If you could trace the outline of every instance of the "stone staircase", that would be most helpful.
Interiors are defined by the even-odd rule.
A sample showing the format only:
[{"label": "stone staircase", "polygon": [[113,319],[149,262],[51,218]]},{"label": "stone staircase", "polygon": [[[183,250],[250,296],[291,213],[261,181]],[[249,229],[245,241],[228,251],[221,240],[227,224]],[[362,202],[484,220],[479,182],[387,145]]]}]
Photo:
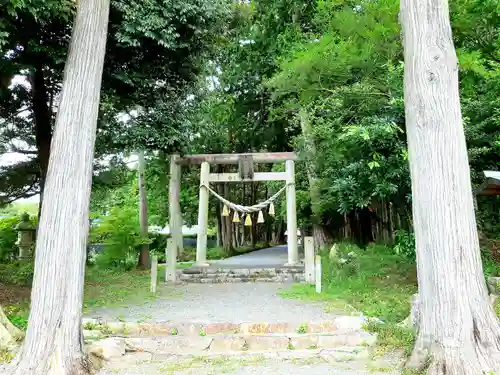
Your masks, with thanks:
[{"label": "stone staircase", "polygon": [[190,355],[203,356],[279,352],[292,354],[306,351],[335,350],[342,352],[362,351],[376,342],[376,336],[363,330],[359,317],[344,316],[331,321],[295,323],[276,322],[250,323],[213,323],[209,324],[182,322],[178,323],[149,323],[101,322],[94,320],[87,320],[84,324],[84,336],[90,353],[104,360],[112,360],[131,353],[146,353],[139,356],[157,360],[163,356],[182,355]]},{"label": "stone staircase", "polygon": [[214,266],[206,267],[191,267],[178,271],[179,280],[183,282],[194,283],[224,283],[247,282],[304,282],[305,278],[303,265],[287,267],[287,266],[272,268],[267,267],[255,268],[246,268],[224,267],[218,268]]}]

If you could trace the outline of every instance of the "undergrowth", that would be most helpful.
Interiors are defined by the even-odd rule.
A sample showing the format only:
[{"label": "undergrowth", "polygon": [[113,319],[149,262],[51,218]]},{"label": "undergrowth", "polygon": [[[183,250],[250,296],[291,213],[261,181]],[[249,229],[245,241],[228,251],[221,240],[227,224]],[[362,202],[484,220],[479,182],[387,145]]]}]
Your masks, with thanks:
[{"label": "undergrowth", "polygon": [[[150,270],[133,270],[127,271],[117,268],[105,269],[101,269],[97,267],[88,267],[86,271],[84,291],[84,302],[83,304],[84,312],[100,307],[123,307],[132,304],[141,304],[156,298],[149,292],[150,284]],[[23,330],[27,329],[27,322],[29,314],[29,295],[15,300],[14,299],[5,301],[4,310],[7,316],[15,326]],[[169,292],[169,297],[175,297],[178,291],[167,289],[169,290],[162,290],[162,295]],[[164,267],[159,267],[159,275],[164,274]],[[21,286],[9,285],[10,288],[21,288]]]},{"label": "undergrowth", "polygon": [[409,354],[414,342],[414,333],[410,330],[398,327],[397,324],[404,320],[410,313],[410,298],[417,290],[416,268],[414,262],[402,253],[396,253],[393,249],[386,246],[371,244],[365,250],[349,243],[342,243],[337,245],[337,257],[331,257],[327,251],[322,254],[322,294],[316,294],[314,286],[302,284],[293,286],[282,293],[282,297],[326,301],[326,309],[340,310],[344,312],[361,311],[365,315],[381,319],[383,324],[372,323],[366,328],[378,334],[379,347],[384,350],[400,349]]},{"label": "undergrowth", "polygon": [[349,305],[368,316],[378,317],[387,323],[397,323],[403,321],[410,313],[410,296],[417,292],[417,285],[415,264],[402,255],[395,254],[391,248],[373,244],[363,249],[351,244],[345,243],[337,245],[337,258],[330,258],[327,252],[322,254],[322,293],[317,295],[313,286],[303,284],[294,286],[290,289],[283,292],[281,296],[291,298],[324,300],[338,306]]}]

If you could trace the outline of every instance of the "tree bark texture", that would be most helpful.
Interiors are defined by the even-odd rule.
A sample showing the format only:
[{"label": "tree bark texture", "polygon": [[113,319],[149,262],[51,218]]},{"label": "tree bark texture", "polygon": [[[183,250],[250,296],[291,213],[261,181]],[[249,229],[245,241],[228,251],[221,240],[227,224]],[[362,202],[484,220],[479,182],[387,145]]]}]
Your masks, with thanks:
[{"label": "tree bark texture", "polygon": [[[145,240],[148,236],[148,207],[146,186],[145,175],[146,164],[144,154],[141,150],[138,154],[138,173],[139,195],[139,217],[141,236]],[[149,248],[149,244],[145,243],[141,245],[139,257],[138,266],[141,268],[148,268],[150,265]]]},{"label": "tree bark texture", "polygon": [[307,159],[306,167],[308,179],[312,213],[313,236],[316,249],[322,249],[328,247],[328,237],[324,228],[321,224],[321,192],[318,179],[315,171],[316,149],[309,116],[305,109],[301,109],[299,114],[302,134],[304,139],[306,157]]},{"label": "tree bark texture", "polygon": [[[222,246],[226,255],[230,256],[234,254],[235,241],[236,237],[233,232],[235,226],[234,226],[232,221],[233,217],[233,212],[231,211],[229,216],[221,217],[222,221]],[[224,183],[221,185],[219,185],[223,196],[230,200],[231,196],[231,191],[230,187],[228,183]],[[225,166],[219,165],[219,173],[226,171]]]},{"label": "tree bark texture", "polygon": [[176,160],[181,156],[175,154],[170,157],[170,170],[169,193],[169,225],[171,236],[174,241],[174,243],[177,247],[177,254],[181,255],[183,251],[183,237],[182,230],[183,222],[182,213],[180,205],[181,177],[182,171],[181,166],[177,165]]},{"label": "tree bark texture", "polygon": [[414,351],[408,363],[409,367],[421,367],[429,363],[428,375],[477,375],[492,372],[500,373],[500,327],[498,319],[488,301],[488,296],[480,255],[465,137],[462,122],[459,97],[457,58],[453,44],[449,16],[448,2],[444,0],[401,0],[401,18],[404,34],[404,48],[405,66],[404,85],[406,121],[412,186],[413,216],[416,239],[417,265],[421,311],[420,329]]},{"label": "tree bark texture", "polygon": [[89,224],[89,207],[96,128],[108,24],[109,0],[80,0],[74,26],[64,78],[60,104],[53,137],[36,249],[35,268],[31,298],[31,310],[24,344],[12,372],[16,375],[81,375],[91,372],[82,350],[83,342],[81,323],[86,247]]}]

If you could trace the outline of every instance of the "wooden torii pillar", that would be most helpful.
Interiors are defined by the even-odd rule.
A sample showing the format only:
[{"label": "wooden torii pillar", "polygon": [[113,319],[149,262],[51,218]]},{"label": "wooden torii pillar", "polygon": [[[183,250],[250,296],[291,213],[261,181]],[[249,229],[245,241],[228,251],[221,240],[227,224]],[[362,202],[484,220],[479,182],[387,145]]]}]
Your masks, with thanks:
[{"label": "wooden torii pillar", "polygon": [[[276,181],[281,180],[287,182],[286,193],[287,204],[288,258],[287,265],[294,265],[298,263],[298,249],[295,181],[295,168],[294,163],[297,158],[296,154],[292,152],[284,152],[282,153],[257,153],[235,154],[203,154],[180,157],[176,155],[172,156],[171,163],[171,173],[174,178],[170,179],[169,197],[170,229],[172,238],[175,245],[170,256],[175,256],[182,245],[182,222],[178,200],[180,195],[180,167],[184,165],[201,165],[198,222],[197,250],[196,255],[196,265],[201,267],[208,266],[206,259],[207,241],[209,192],[206,187],[212,182],[239,182],[262,181]],[[238,173],[210,173],[210,165],[225,164],[238,164],[243,160],[250,160],[254,163],[272,163],[285,162],[285,172],[260,172],[252,173],[251,178],[246,178]]]}]

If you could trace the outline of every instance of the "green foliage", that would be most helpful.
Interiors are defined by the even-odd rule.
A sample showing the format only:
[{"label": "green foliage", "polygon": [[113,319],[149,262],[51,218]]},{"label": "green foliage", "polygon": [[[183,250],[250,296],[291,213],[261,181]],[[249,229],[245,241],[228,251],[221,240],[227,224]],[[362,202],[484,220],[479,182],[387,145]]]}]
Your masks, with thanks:
[{"label": "green foliage", "polygon": [[29,263],[19,262],[14,262],[12,263],[4,264],[0,264],[0,282],[8,285],[29,286],[31,285],[33,279],[34,269],[34,263],[30,262]]},{"label": "green foliage", "polygon": [[395,349],[402,350],[407,358],[411,353],[413,349],[416,338],[416,333],[412,330],[397,326],[396,324],[379,324],[372,322],[366,327],[369,331],[377,334],[377,346],[383,351],[391,351]]},{"label": "green foliage", "polygon": [[19,249],[16,245],[17,238],[18,234],[15,228],[19,221],[19,217],[13,216],[15,217],[4,218],[0,218],[0,263],[12,261],[17,257]]},{"label": "green foliage", "polygon": [[[283,108],[276,108],[275,113],[284,113],[294,121],[299,121],[296,114],[299,109],[306,111],[312,126],[312,139],[317,149],[317,155],[309,163],[313,164],[320,178],[322,210],[323,215],[337,211],[344,213],[356,208],[369,206],[373,201],[390,200],[404,206],[409,192],[409,177],[404,130],[404,122],[402,92],[402,66],[400,62],[399,26],[397,21],[398,3],[392,0],[386,0],[373,3],[363,3],[363,11],[334,2],[320,1],[315,16],[315,25],[322,33],[309,35],[302,45],[283,59],[279,71],[266,83],[275,93],[275,97],[286,102],[277,101]],[[299,138],[299,146],[305,142]]]},{"label": "green foliage", "polygon": [[487,277],[491,276],[496,277],[500,277],[500,263],[499,258],[494,256],[492,249],[487,247],[481,247],[481,255],[483,263],[483,269],[486,276]]},{"label": "green foliage", "polygon": [[[84,295],[84,312],[101,307],[126,307],[132,304],[139,304],[155,298],[149,291],[150,277],[150,270],[135,270],[126,271],[122,269],[102,269],[95,267],[87,267],[85,276]],[[5,265],[0,265],[0,283],[4,284],[8,283],[9,287],[13,289],[19,287],[19,285],[28,285],[27,280],[21,280],[19,275],[13,277],[12,275],[22,273],[26,274],[33,273],[33,264]],[[3,306],[6,314],[11,321],[19,328],[26,329],[29,312],[29,301],[21,299],[17,301],[12,300]],[[162,295],[171,298],[178,296],[178,291],[173,291],[169,294],[162,293]],[[15,280],[16,284],[9,284]]]},{"label": "green foliage", "polygon": [[323,274],[322,278],[323,292],[318,298],[313,287],[306,285],[295,286],[283,294],[284,296],[309,299],[310,298],[326,300],[338,305],[342,303],[346,303],[357,311],[361,311],[368,316],[380,318],[386,323],[391,324],[399,323],[409,315],[410,309],[410,298],[417,290],[415,265],[407,261],[406,257],[394,254],[394,250],[385,246],[371,244],[364,250],[350,244],[338,244],[337,257],[331,259],[327,253],[322,254],[322,266]]},{"label": "green foliage", "polygon": [[15,202],[0,209],[0,216],[4,215],[7,216],[19,216],[24,213],[28,213],[29,214],[36,217],[38,214],[38,203],[34,202]]},{"label": "green foliage", "polygon": [[104,216],[98,226],[94,226],[91,231],[91,242],[105,245],[105,250],[100,254],[96,256],[95,263],[100,267],[123,267],[128,270],[137,265],[137,259],[138,249],[141,244],[150,242],[149,238],[143,238],[140,231],[138,216],[138,211],[126,206],[121,207],[115,206],[110,209],[108,215]]},{"label": "green foliage", "polygon": [[125,271],[122,269],[102,269],[95,267],[88,267],[85,276],[84,301],[84,310],[89,310],[94,308],[116,306],[126,307],[134,303],[141,303],[155,297],[149,294],[150,270],[135,270]]},{"label": "green foliage", "polygon": [[14,326],[24,331],[27,329],[28,321],[28,316],[27,312],[23,307],[19,306],[7,306],[4,310],[5,313]]},{"label": "green foliage", "polygon": [[[179,150],[189,142],[190,121],[186,118],[191,106],[185,97],[195,92],[203,62],[210,55],[224,24],[231,13],[230,1],[221,0],[189,0],[180,2],[157,0],[140,1],[132,0],[112,0],[111,5],[106,56],[104,67],[98,135],[96,145],[97,156],[139,149],[146,150]],[[36,195],[44,185],[43,176],[46,168],[39,162],[48,158],[46,146],[50,144],[54,118],[53,103],[60,93],[64,66],[67,55],[76,3],[68,0],[26,1],[9,1],[0,3],[0,90],[0,154],[19,151],[26,159],[11,165],[3,165],[0,169],[0,204],[8,203],[20,198]],[[25,78],[31,85],[10,84],[15,75]],[[128,122],[123,121],[123,113],[133,113]],[[36,83],[36,96],[30,91]]]},{"label": "green foliage", "polygon": [[414,261],[416,260],[415,240],[415,236],[413,232],[409,232],[404,230],[397,230],[395,233],[396,239],[396,243],[394,248],[395,253],[406,256],[409,260]]}]

